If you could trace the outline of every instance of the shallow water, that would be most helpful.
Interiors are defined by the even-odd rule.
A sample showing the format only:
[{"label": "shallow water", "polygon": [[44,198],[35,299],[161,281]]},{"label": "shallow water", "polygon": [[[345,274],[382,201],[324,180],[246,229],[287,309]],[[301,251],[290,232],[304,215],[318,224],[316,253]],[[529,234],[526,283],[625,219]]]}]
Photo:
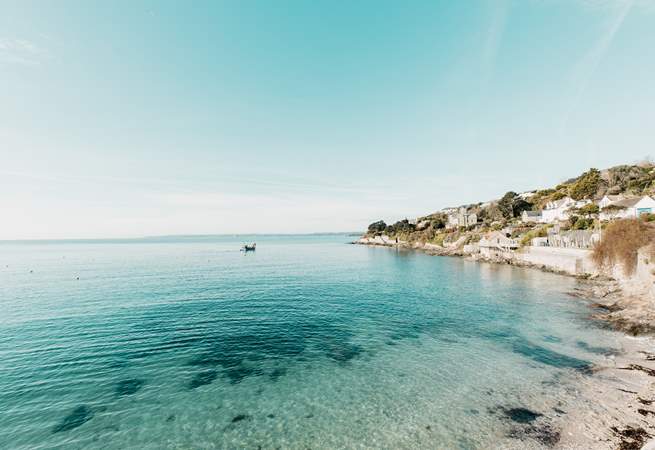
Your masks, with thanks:
[{"label": "shallow water", "polygon": [[615,345],[615,335],[590,323],[586,304],[565,294],[574,287],[574,279],[534,271],[389,249],[347,245],[352,236],[257,236],[257,251],[243,255],[238,248],[247,238],[225,237],[144,239],[131,241],[0,243],[0,448],[463,448],[491,448],[521,437],[531,447],[545,444],[538,436],[517,432],[517,427],[538,423],[553,399],[569,399],[574,393],[573,379],[586,375],[589,365],[606,357]]}]

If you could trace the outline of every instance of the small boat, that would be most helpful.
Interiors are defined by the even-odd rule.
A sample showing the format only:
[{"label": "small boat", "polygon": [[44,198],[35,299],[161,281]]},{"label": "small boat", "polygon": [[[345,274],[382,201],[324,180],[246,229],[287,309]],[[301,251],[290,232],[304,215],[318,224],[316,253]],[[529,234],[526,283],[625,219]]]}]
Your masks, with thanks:
[{"label": "small boat", "polygon": [[256,243],[251,243],[253,244],[244,244],[244,245],[241,249],[241,251],[247,252],[250,251],[255,251],[256,247]]}]

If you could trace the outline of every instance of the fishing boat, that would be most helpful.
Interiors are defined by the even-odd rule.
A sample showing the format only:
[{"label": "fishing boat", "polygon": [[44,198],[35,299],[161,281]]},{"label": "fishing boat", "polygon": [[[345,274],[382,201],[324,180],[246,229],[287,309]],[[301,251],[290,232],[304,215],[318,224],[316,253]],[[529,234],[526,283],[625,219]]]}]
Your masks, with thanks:
[{"label": "fishing boat", "polygon": [[256,243],[251,243],[253,244],[244,244],[244,245],[241,249],[241,251],[247,252],[250,251],[255,251],[256,247]]}]

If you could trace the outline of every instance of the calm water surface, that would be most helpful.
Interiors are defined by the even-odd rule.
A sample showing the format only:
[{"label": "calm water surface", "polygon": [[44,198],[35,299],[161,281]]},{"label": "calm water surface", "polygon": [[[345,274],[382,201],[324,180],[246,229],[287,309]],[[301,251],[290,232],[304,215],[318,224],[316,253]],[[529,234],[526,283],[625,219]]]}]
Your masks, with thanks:
[{"label": "calm water surface", "polygon": [[[493,448],[513,442],[518,427],[534,418],[506,413],[515,407],[540,412],[555,399],[569,400],[574,387],[568,385],[614,345],[614,334],[589,324],[586,304],[567,295],[575,280],[535,271],[345,244],[353,237],[333,236],[257,237],[257,252],[245,254],[238,251],[244,237],[168,238],[127,241],[0,243],[0,448],[25,449],[48,448]],[[523,445],[539,447],[540,441],[527,434]]]}]

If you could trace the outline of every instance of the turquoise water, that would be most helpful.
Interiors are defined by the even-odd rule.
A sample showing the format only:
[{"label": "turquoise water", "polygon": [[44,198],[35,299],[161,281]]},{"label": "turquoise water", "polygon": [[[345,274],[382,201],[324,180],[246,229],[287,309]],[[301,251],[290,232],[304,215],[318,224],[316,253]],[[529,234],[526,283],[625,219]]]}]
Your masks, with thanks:
[{"label": "turquoise water", "polygon": [[[566,294],[576,283],[572,279],[536,271],[346,244],[352,236],[329,236],[168,238],[122,241],[0,243],[0,448],[24,449],[53,448],[495,448],[522,441],[519,448],[545,445],[533,427],[545,420],[553,404],[570,405],[577,380],[587,376],[589,366],[613,348],[615,335],[588,322],[588,306]],[[241,242],[257,240],[257,252],[239,253]],[[543,416],[521,415],[523,407]]]}]

